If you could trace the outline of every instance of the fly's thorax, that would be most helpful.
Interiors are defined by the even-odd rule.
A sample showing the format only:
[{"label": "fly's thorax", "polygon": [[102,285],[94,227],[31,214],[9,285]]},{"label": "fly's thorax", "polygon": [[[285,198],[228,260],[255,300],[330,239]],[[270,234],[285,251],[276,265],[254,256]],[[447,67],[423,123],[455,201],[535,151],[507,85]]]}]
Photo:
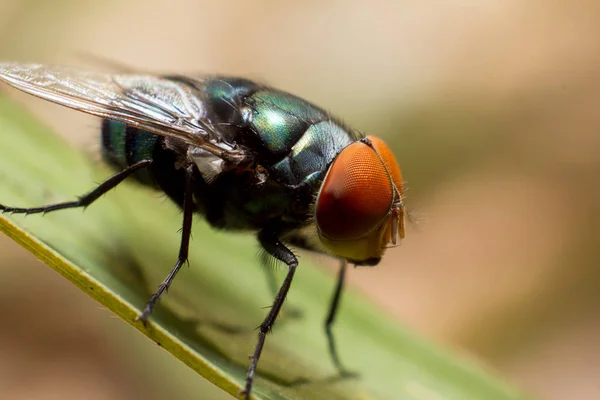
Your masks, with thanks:
[{"label": "fly's thorax", "polygon": [[[338,154],[353,141],[352,136],[343,127],[331,120],[325,120],[309,125],[299,138],[281,158],[266,168],[269,175],[269,181],[273,183],[273,193],[264,190],[258,193],[257,198],[262,198],[259,203],[272,203],[269,197],[273,196],[277,197],[282,196],[286,199],[285,203],[277,202],[282,208],[281,218],[284,223],[296,224],[301,225],[313,219],[312,211],[315,197],[326,174],[328,167]],[[253,203],[257,202],[248,200]]]},{"label": "fly's thorax", "polygon": [[293,95],[268,88],[263,88],[248,96],[245,101],[252,110],[252,115],[250,123],[250,130],[256,135],[264,149],[275,157],[287,154],[290,150],[300,139],[311,125],[329,119],[326,113],[319,108]]},{"label": "fly's thorax", "polygon": [[255,83],[245,79],[225,77],[214,77],[207,80],[203,88],[207,113],[214,126],[215,130],[219,132],[219,138],[227,142],[233,143],[241,141],[240,132],[248,126],[248,122],[252,117],[251,110],[247,105],[245,99],[257,90],[259,86]]},{"label": "fly's thorax", "polygon": [[326,249],[334,255],[359,264],[365,262],[369,264],[380,259],[389,243],[396,243],[397,236],[404,237],[404,214],[402,176],[397,162],[388,146],[378,138],[368,137],[363,140],[353,143],[341,151],[332,164],[320,188],[315,207],[315,218],[319,238]]},{"label": "fly's thorax", "polygon": [[343,128],[334,121],[326,120],[310,125],[286,155],[272,166],[272,170],[279,176],[285,179],[286,183],[291,186],[316,185],[322,181],[330,164],[343,149],[353,142],[351,135]]},{"label": "fly's thorax", "polygon": [[297,187],[322,181],[327,167],[339,152],[355,139],[339,122],[334,120],[323,110],[291,94],[267,88],[261,88],[246,98],[244,102],[252,112],[246,119],[248,128],[245,132],[245,141],[254,145],[264,166],[276,180],[289,187]]},{"label": "fly's thorax", "polygon": [[[321,109],[291,94],[264,87],[256,87],[254,92],[245,92],[236,108],[242,122],[237,128],[234,144],[251,150],[255,155],[253,165],[240,170],[225,170],[223,164],[204,151],[193,150],[190,155],[205,178],[210,175],[219,174],[226,180],[236,183],[228,186],[228,202],[227,221],[235,222],[252,221],[257,225],[267,220],[280,219],[286,226],[301,225],[312,219],[312,204],[329,165],[340,151],[355,140],[351,133]],[[234,96],[227,94],[228,104]],[[221,112],[222,119],[227,112]]]}]

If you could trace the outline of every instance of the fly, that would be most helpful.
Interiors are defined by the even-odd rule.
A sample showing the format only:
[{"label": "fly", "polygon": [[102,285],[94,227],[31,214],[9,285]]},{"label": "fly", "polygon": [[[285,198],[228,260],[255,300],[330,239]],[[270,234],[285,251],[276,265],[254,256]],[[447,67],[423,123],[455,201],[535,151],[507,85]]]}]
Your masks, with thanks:
[{"label": "fly", "polygon": [[0,63],[0,80],[29,94],[102,118],[102,158],[118,172],[78,200],[32,208],[0,206],[1,212],[31,214],[87,206],[129,177],[162,191],[183,210],[180,249],[175,265],[136,319],[145,323],[159,299],[168,288],[187,259],[194,212],[201,214],[213,227],[224,230],[254,232],[266,254],[288,265],[287,275],[274,296],[272,307],[260,326],[258,338],[241,395],[249,400],[256,368],[266,337],[276,321],[297,269],[298,260],[288,246],[292,245],[308,251],[329,255],[340,260],[341,266],[325,325],[331,359],[340,373],[346,373],[339,359],[332,330],[342,291],[347,263],[373,266],[379,263],[389,243],[396,244],[404,235],[403,181],[399,166],[389,146],[374,136],[360,137],[324,110],[294,95],[245,79],[221,76],[167,76],[143,74],[108,74],[63,67],[34,64]]}]

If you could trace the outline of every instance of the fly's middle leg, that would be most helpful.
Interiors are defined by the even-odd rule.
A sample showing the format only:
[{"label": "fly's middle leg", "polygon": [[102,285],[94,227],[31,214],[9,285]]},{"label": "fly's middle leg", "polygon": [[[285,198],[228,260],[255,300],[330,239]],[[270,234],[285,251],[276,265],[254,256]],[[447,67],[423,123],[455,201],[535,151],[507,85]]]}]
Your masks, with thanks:
[{"label": "fly's middle leg", "polygon": [[[264,252],[261,256],[261,265],[264,271],[267,284],[270,293],[274,299],[279,290],[279,286],[277,282],[275,271],[276,265],[269,261],[273,261],[270,254]],[[289,304],[286,304],[282,311],[281,318],[290,318],[294,319],[302,317],[302,310]]]},{"label": "fly's middle leg", "polygon": [[191,234],[193,214],[194,209],[192,184],[194,170],[192,164],[186,168],[186,180],[183,207],[183,218],[180,248],[177,261],[171,271],[148,301],[143,311],[136,321],[141,321],[145,323],[152,312],[156,304],[164,292],[166,292],[177,274],[181,268],[188,260],[189,245]]},{"label": "fly's middle leg", "polygon": [[296,256],[279,240],[277,231],[265,229],[259,233],[259,240],[262,246],[269,254],[283,262],[289,267],[288,272],[280,288],[276,295],[270,311],[263,321],[259,328],[258,338],[248,371],[244,388],[240,393],[247,400],[249,400],[257,365],[260,358],[267,334],[271,331],[287,295],[293,279],[298,263]]}]

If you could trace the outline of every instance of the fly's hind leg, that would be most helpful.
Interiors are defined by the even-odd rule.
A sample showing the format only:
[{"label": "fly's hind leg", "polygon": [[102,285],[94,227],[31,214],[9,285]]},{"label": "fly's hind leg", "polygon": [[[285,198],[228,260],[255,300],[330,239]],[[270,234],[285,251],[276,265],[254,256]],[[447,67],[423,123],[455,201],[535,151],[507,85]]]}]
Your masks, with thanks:
[{"label": "fly's hind leg", "polygon": [[45,213],[65,209],[82,207],[84,208],[88,206],[104,194],[117,186],[128,177],[139,170],[147,167],[152,164],[152,160],[142,160],[117,173],[103,182],[90,192],[82,196],[77,200],[73,201],[53,204],[39,207],[27,208],[10,207],[5,205],[0,204],[0,212],[4,213],[21,214],[28,214]]}]

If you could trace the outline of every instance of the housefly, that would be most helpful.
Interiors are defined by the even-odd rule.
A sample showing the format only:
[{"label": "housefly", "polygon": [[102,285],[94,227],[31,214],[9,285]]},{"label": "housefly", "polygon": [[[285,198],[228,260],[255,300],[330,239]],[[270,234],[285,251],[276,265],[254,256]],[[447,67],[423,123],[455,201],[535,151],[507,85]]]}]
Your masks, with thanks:
[{"label": "housefly", "polygon": [[359,136],[326,111],[294,95],[245,79],[222,76],[152,75],[148,74],[108,74],[63,67],[34,64],[0,63],[0,80],[29,94],[102,118],[102,158],[118,172],[78,200],[32,208],[0,206],[2,212],[32,214],[87,206],[130,176],[142,183],[162,191],[183,210],[181,240],[177,262],[142,310],[137,320],[146,321],[160,297],[168,288],[188,256],[193,213],[199,213],[216,229],[253,232],[268,255],[287,264],[288,271],[260,328],[241,395],[249,400],[256,368],[267,334],[273,327],[293,280],[299,262],[288,245],[340,259],[341,267],[325,326],[332,360],[340,372],[344,372],[338,357],[331,328],[338,308],[347,263],[373,266],[379,262],[388,245],[404,237],[403,183],[400,168],[389,147],[381,140],[372,136]]}]

